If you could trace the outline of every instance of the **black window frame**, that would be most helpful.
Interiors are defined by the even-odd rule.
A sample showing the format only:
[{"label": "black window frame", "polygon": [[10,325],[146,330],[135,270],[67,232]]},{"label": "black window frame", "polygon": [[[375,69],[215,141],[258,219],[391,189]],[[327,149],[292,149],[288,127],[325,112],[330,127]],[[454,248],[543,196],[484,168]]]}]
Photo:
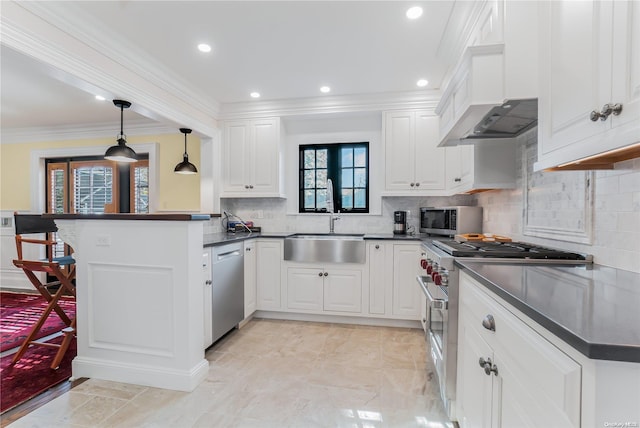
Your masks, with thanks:
[{"label": "black window frame", "polygon": [[[305,150],[327,150],[327,178],[331,179],[333,183],[333,204],[335,212],[347,213],[368,214],[370,210],[370,159],[369,141],[365,142],[334,143],[320,144],[307,144],[299,146],[299,213],[327,213],[327,208],[320,208],[308,209],[304,207],[304,194],[305,190],[304,181],[305,164],[304,163],[304,154]],[[343,148],[365,148],[366,152],[365,161],[365,208],[348,208],[346,209],[342,207],[342,168],[363,168],[361,167],[350,166],[344,167],[341,164],[341,158],[340,153]],[[347,187],[354,189],[362,189],[362,187],[355,187],[355,182],[353,187]],[[355,193],[353,201],[355,205]]]}]

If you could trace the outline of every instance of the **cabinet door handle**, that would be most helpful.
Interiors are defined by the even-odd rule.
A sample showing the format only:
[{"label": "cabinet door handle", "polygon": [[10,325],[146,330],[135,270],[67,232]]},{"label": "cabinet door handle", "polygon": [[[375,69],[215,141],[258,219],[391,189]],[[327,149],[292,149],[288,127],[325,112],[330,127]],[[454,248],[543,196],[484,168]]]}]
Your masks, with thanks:
[{"label": "cabinet door handle", "polygon": [[249,188],[252,189],[255,187],[253,185],[249,185]]},{"label": "cabinet door handle", "polygon": [[380,247],[377,243],[375,246],[375,249],[379,249]]},{"label": "cabinet door handle", "polygon": [[245,185],[245,187],[244,185],[245,189],[249,189],[249,185]]},{"label": "cabinet door handle", "polygon": [[245,252],[246,251],[248,252],[251,251],[251,248],[246,248]]},{"label": "cabinet door handle", "polygon": [[482,321],[482,325],[484,328],[495,332],[495,321],[494,317],[490,314],[488,314]]},{"label": "cabinet door handle", "polygon": [[323,273],[321,272],[319,272],[318,276],[321,277],[323,276]]},{"label": "cabinet door handle", "polygon": [[212,285],[212,280],[206,280],[205,283],[205,285]]},{"label": "cabinet door handle", "polygon": [[612,113],[615,117],[620,114],[623,106],[619,102],[614,104],[607,104],[603,105],[601,112],[598,112],[594,110],[590,113],[590,120],[596,122],[599,118],[601,121],[605,121]]},{"label": "cabinet door handle", "polygon": [[456,178],[455,177],[454,182],[461,182],[461,178]]},{"label": "cabinet door handle", "polygon": [[411,184],[410,182],[410,187],[414,187],[415,185],[416,184],[412,182]]},{"label": "cabinet door handle", "polygon": [[418,182],[414,184],[416,185],[414,186],[419,187],[420,185],[420,183]]},{"label": "cabinet door handle", "polygon": [[326,272],[324,272],[324,276],[327,277],[328,275],[328,273]]},{"label": "cabinet door handle", "polygon": [[481,357],[479,359],[479,364],[484,370],[485,374],[489,376],[493,373],[497,376],[498,374],[498,370],[496,365],[492,363],[491,359],[487,358],[486,360]]}]

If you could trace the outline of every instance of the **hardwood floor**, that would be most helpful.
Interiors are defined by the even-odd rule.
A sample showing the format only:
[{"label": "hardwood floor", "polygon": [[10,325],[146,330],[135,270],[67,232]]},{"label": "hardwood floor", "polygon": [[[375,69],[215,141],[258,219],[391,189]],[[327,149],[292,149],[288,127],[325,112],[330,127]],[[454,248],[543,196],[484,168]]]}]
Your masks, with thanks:
[{"label": "hardwood floor", "polygon": [[53,387],[39,395],[31,399],[0,415],[0,428],[3,428],[54,399],[88,380],[87,378],[81,378],[71,382],[69,381],[63,382]]}]

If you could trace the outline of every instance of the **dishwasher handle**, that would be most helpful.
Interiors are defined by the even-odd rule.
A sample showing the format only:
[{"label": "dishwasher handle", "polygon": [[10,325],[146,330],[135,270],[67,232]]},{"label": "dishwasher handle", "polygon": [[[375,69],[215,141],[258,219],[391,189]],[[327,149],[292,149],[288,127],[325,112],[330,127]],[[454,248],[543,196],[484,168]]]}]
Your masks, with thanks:
[{"label": "dishwasher handle", "polygon": [[216,261],[221,261],[225,259],[237,256],[241,256],[242,255],[239,250],[235,250],[227,252],[221,254],[217,254],[216,257]]}]

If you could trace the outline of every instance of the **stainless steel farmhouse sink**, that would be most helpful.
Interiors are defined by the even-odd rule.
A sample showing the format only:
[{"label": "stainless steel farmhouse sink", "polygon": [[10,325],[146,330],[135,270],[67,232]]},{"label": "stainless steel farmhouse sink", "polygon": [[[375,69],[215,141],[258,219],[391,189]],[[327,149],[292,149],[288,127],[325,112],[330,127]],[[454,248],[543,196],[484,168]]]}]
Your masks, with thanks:
[{"label": "stainless steel farmhouse sink", "polygon": [[315,263],[319,262],[324,263],[365,263],[365,246],[364,235],[360,234],[295,234],[285,238],[284,243],[284,259],[290,261]]}]

